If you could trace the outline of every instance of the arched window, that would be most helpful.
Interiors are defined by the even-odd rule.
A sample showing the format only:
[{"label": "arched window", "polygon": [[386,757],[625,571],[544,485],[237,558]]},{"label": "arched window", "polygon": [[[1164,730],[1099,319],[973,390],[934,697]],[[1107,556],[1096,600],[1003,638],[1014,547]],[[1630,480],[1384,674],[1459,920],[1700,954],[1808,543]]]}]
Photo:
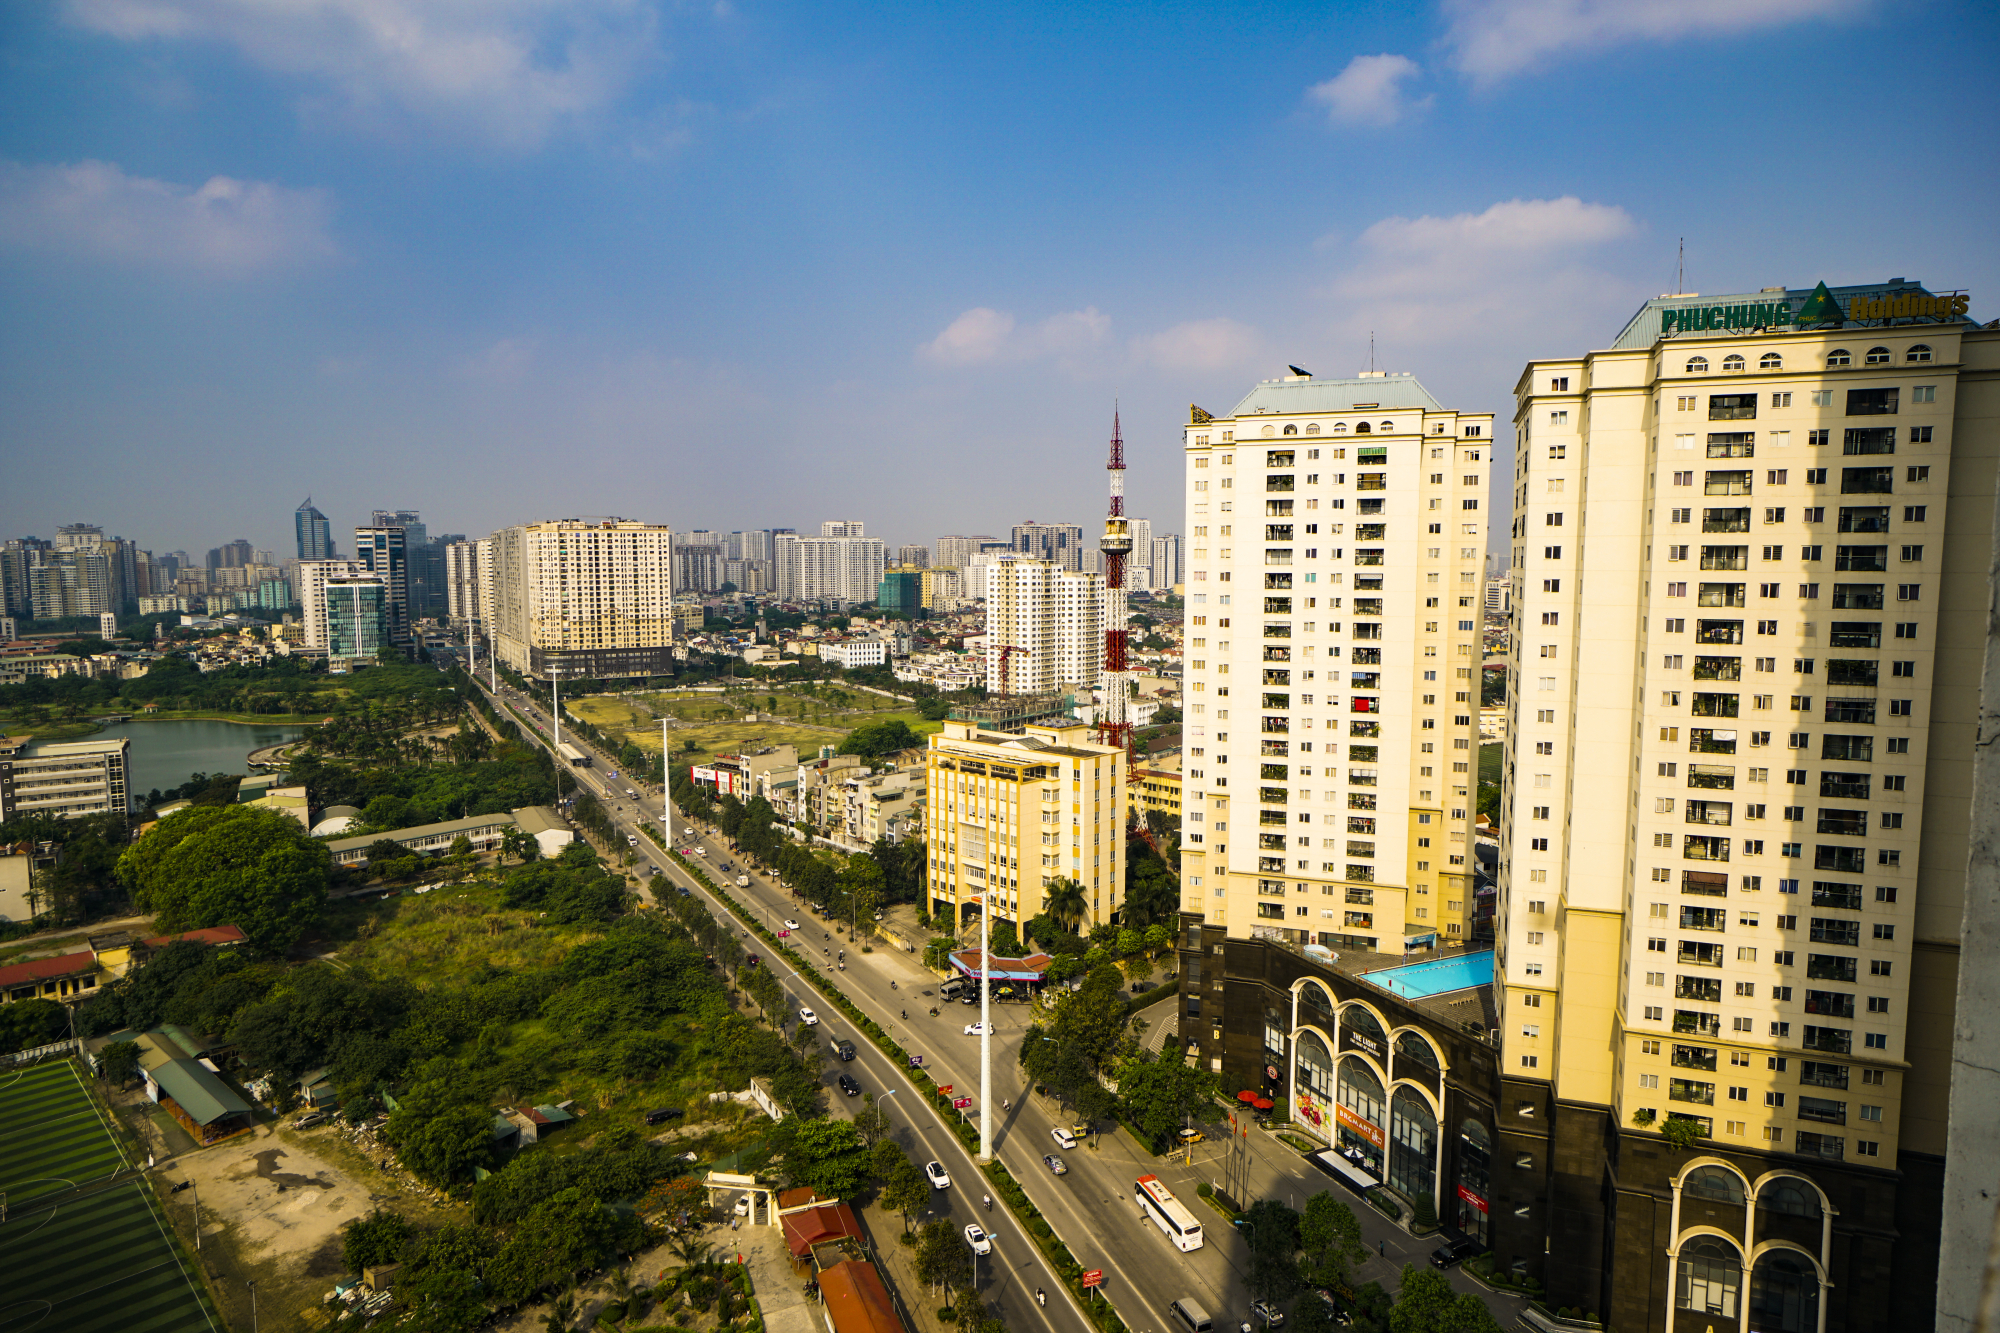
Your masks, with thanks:
[{"label": "arched window", "polygon": [[1847,349],[1836,349],[1828,353],[1826,360],[1826,364],[1828,368],[1846,367],[1851,365],[1851,355]]},{"label": "arched window", "polygon": [[1932,348],[1928,345],[1918,344],[1910,347],[1906,354],[1906,362],[1930,362],[1933,358]]},{"label": "arched window", "polygon": [[1332,433],[1337,434],[1344,434],[1348,433],[1348,425],[1343,422],[1335,423],[1332,429]]},{"label": "arched window", "polygon": [[1296,424],[1286,424],[1283,429],[1282,433],[1287,436],[1298,435],[1298,428]]},{"label": "arched window", "polygon": [[1262,427],[1261,435],[1267,438],[1272,437],[1276,434],[1274,425],[1267,424]]},{"label": "arched window", "polygon": [[1682,1183],[1683,1193],[1688,1196],[1741,1206],[1744,1201],[1744,1192],[1740,1179],[1734,1174],[1720,1167],[1706,1165],[1690,1173]]},{"label": "arched window", "polygon": [[1676,1296],[1678,1308],[1698,1311],[1734,1320],[1741,1281],[1741,1264],[1734,1249],[1717,1238],[1704,1235],[1682,1244],[1677,1257]]},{"label": "arched window", "polygon": [[1441,1068],[1436,1054],[1429,1041],[1415,1031],[1405,1031],[1397,1035],[1395,1042],[1395,1072],[1397,1077],[1427,1077],[1434,1081],[1441,1076]]},{"label": "arched window", "polygon": [[1384,1156],[1386,1109],[1382,1085],[1372,1070],[1357,1057],[1351,1055],[1341,1058],[1338,1068],[1337,1099],[1354,1120],[1340,1119],[1336,1136],[1337,1145],[1350,1160],[1365,1166],[1379,1177],[1384,1176]]},{"label": "arched window", "polygon": [[[1310,1030],[1299,1032],[1295,1044],[1298,1061],[1297,1073],[1298,1087],[1294,1091],[1310,1091],[1316,1104],[1311,1110],[1329,1120],[1333,1114],[1331,1104],[1335,1095],[1334,1061],[1324,1042]],[[1328,1126],[1315,1120],[1324,1134]]]},{"label": "arched window", "polygon": [[1780,370],[1783,366],[1783,359],[1778,353],[1768,352],[1760,358],[1759,366],[1760,370]]},{"label": "arched window", "polygon": [[1300,1020],[1320,1022],[1330,1027],[1335,1010],[1332,999],[1326,988],[1316,981],[1307,980],[1300,986],[1299,997],[1302,1012]]},{"label": "arched window", "polygon": [[1757,1197],[1757,1206],[1774,1213],[1817,1221],[1821,1216],[1821,1208],[1817,1192],[1804,1182],[1796,1178],[1778,1177],[1766,1183],[1760,1190]]},{"label": "arched window", "polygon": [[1695,356],[1687,361],[1685,369],[1687,374],[1707,374],[1709,370],[1709,363],[1705,357]]},{"label": "arched window", "polygon": [[1437,1125],[1435,1116],[1425,1099],[1410,1087],[1397,1087],[1391,1100],[1389,1183],[1413,1200],[1430,1200],[1435,1206]]},{"label": "arched window", "polygon": [[1816,1269],[1798,1252],[1780,1248],[1768,1251],[1759,1258],[1753,1270],[1749,1305],[1753,1324],[1762,1333],[1816,1333],[1818,1326],[1819,1281]]},{"label": "arched window", "polygon": [[1378,431],[1382,433],[1393,433],[1395,428],[1393,422],[1389,421],[1384,421],[1379,424]]},{"label": "arched window", "polygon": [[1866,354],[1865,361],[1866,365],[1878,365],[1890,363],[1893,354],[1886,347],[1877,346],[1870,349]]},{"label": "arched window", "polygon": [[1356,424],[1355,433],[1360,434],[1367,434],[1372,433],[1369,423],[1365,422]]},{"label": "arched window", "polygon": [[1320,434],[1320,427],[1317,422],[1306,424],[1303,434],[1311,436]]},{"label": "arched window", "polygon": [[1743,356],[1732,354],[1723,360],[1722,369],[1725,373],[1741,373],[1745,368],[1746,364]]},{"label": "arched window", "polygon": [[1349,1044],[1358,1046],[1379,1060],[1386,1056],[1388,1044],[1386,1034],[1373,1012],[1362,1004],[1350,1004],[1343,1012],[1341,1022],[1343,1032],[1350,1040]]}]

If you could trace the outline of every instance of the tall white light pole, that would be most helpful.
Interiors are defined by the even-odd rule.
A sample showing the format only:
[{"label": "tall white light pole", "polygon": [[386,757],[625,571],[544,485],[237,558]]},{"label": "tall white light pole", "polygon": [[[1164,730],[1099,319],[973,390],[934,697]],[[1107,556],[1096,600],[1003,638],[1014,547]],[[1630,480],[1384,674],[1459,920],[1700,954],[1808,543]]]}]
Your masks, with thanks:
[{"label": "tall white light pole", "polygon": [[981,1031],[981,1086],[980,1090],[981,1122],[979,1161],[983,1164],[992,1161],[993,1149],[991,1102],[990,1096],[992,1028],[990,1018],[990,927],[991,893],[990,888],[981,895]]},{"label": "tall white light pole", "polygon": [[568,764],[561,751],[560,730],[560,680],[562,665],[552,661],[549,665],[553,703],[551,710],[551,719],[553,731],[553,755],[557,770],[557,798],[559,804],[561,799],[560,772]]},{"label": "tall white light pole", "polygon": [[662,827],[667,852],[672,852],[673,840],[671,820],[672,809],[671,786],[671,751],[668,718],[662,716],[663,757],[662,762]]}]

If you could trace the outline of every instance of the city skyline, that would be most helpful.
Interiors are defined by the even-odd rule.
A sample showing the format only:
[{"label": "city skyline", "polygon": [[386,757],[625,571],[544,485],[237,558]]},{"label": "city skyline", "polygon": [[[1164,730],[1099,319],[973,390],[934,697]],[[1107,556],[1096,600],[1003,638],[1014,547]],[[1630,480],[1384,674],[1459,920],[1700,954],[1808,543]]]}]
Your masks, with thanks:
[{"label": "city skyline", "polygon": [[[1405,369],[1466,410],[1502,410],[1525,360],[1603,343],[1642,301],[1668,290],[1753,291],[1772,282],[1911,280],[1991,291],[1995,257],[1976,219],[1991,196],[1992,13],[1962,4],[1906,12],[1857,0],[1638,10],[1572,23],[1563,8],[1514,0],[1383,13],[1333,9],[1316,21],[1244,7],[1186,15],[873,13],[851,24],[801,6],[664,12],[651,4],[477,7],[424,27],[415,49],[392,49],[351,0],[324,5],[324,28],[286,10],[162,0],[139,11],[79,0],[12,25],[0,147],[0,273],[13,317],[1,403],[15,428],[0,530],[33,531],[61,513],[193,552],[238,535],[244,509],[269,516],[244,535],[274,551],[291,545],[276,523],[309,491],[340,533],[389,495],[473,534],[557,515],[621,512],[675,527],[814,521],[813,509],[864,514],[891,545],[1028,517],[1083,522],[1099,508],[1095,456],[1114,399],[1123,402],[1134,510],[1170,527],[1176,426],[1190,400],[1221,412],[1242,383],[1301,365],[1323,376]],[[1964,99],[1959,136],[1909,136],[1896,116],[1841,118],[1840,155],[1953,185],[1971,207],[1911,211],[1887,245],[1836,208],[1714,209],[1711,191],[1663,185],[1649,143],[1658,107],[1627,91],[1688,78],[1734,87],[1782,69],[1839,68],[1891,40]],[[1768,142],[1820,143],[1826,112],[1797,98],[1758,108]],[[1808,154],[1775,175],[1794,194],[1827,169]],[[1186,50],[1217,52],[1211,80],[1187,79]]]}]

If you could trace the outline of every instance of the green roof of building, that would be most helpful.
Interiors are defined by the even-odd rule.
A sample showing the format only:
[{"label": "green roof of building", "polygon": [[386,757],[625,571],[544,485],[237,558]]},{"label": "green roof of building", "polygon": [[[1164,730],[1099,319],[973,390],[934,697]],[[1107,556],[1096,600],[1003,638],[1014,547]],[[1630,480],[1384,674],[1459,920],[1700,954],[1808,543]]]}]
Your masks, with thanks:
[{"label": "green roof of building", "polygon": [[215,1075],[193,1060],[170,1060],[151,1070],[149,1075],[195,1124],[205,1126],[230,1115],[251,1113],[249,1105]]},{"label": "green roof of building", "polygon": [[[1410,374],[1391,374],[1378,377],[1281,379],[1259,382],[1228,415],[1236,418],[1268,414],[1334,413],[1413,408],[1441,411],[1443,406]],[[1243,444],[1254,442],[1240,439],[1234,443]]]},{"label": "green roof of building", "polygon": [[[1697,311],[1711,307],[1751,306],[1768,303],[1785,303],[1788,309],[1771,325],[1771,331],[1790,330],[1792,317],[1799,315],[1817,288],[1769,289],[1753,293],[1718,295],[1691,294],[1662,296],[1645,301],[1610,345],[1615,350],[1650,347],[1662,337],[1662,311]],[[1936,295],[1922,283],[1899,278],[1887,282],[1828,287],[1829,293],[1842,305],[1857,295],[1874,299],[1904,295]],[[1968,320],[1962,316],[1937,322],[1955,324]],[[1745,329],[1716,332],[1751,332]]]},{"label": "green roof of building", "polygon": [[548,831],[568,831],[568,826],[552,808],[544,806],[532,806],[515,810],[512,815],[516,824],[523,832],[533,835]]}]

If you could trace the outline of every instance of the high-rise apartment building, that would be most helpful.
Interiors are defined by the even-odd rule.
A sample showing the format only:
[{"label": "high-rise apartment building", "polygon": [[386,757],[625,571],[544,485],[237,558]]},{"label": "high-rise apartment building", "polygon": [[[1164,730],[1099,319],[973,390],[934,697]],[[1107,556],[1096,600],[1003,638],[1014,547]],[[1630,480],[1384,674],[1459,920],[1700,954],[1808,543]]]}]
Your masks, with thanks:
[{"label": "high-rise apartment building", "polygon": [[786,601],[826,601],[855,604],[874,600],[883,566],[883,541],[852,534],[810,537],[781,533],[774,540],[777,597]]},{"label": "high-rise apartment building", "polygon": [[93,545],[54,546],[25,546],[21,553],[28,613],[37,620],[96,616],[119,607],[112,559]]},{"label": "high-rise apartment building", "polygon": [[1150,560],[1153,587],[1156,591],[1165,590],[1169,591],[1184,581],[1182,564],[1183,556],[1182,539],[1178,533],[1153,537]]},{"label": "high-rise apartment building", "polygon": [[865,536],[865,522],[856,520],[824,520],[821,525],[821,536],[831,538],[860,538]]},{"label": "high-rise apartment building", "polygon": [[392,598],[388,582],[379,575],[373,573],[328,577],[321,586],[322,622],[325,627],[327,656],[330,668],[337,671],[373,662],[384,647],[394,646],[391,631]]},{"label": "high-rise apartment building", "polygon": [[1045,911],[1050,887],[1060,877],[1080,883],[1087,903],[1078,930],[1116,921],[1122,905],[1126,756],[1119,748],[1091,742],[1087,725],[1070,720],[1030,724],[1022,731],[989,731],[970,721],[949,720],[927,743],[925,837],[929,851],[928,889],[932,913],[960,923],[973,914],[975,896],[989,896],[994,918],[1023,924]]},{"label": "high-rise apartment building", "polygon": [[362,575],[369,572],[367,565],[356,560],[324,560],[320,561],[301,561],[295,567],[296,594],[303,613],[303,647],[324,651],[329,649],[329,633],[326,612],[325,588],[331,580]]},{"label": "high-rise apartment building", "polygon": [[491,539],[457,541],[444,546],[447,596],[447,614],[453,626],[461,631],[482,636],[491,632],[493,599]]},{"label": "high-rise apartment building", "polygon": [[1185,434],[1191,543],[1184,647],[1187,691],[1183,905],[1234,936],[1391,953],[1469,937],[1475,869],[1470,849],[1476,775],[1481,572],[1492,416],[1446,409],[1410,375],[1367,374],[1348,380],[1297,375],[1260,383],[1225,417],[1193,409]]},{"label": "high-rise apartment building", "polygon": [[675,586],[684,592],[711,593],[718,591],[725,580],[723,548],[720,544],[691,544],[676,540],[674,548]]},{"label": "high-rise apartment building", "polygon": [[356,558],[367,572],[378,575],[387,587],[389,636],[392,643],[405,649],[414,642],[410,556],[411,529],[395,524],[378,524],[356,528],[355,532]]},{"label": "high-rise apartment building", "polygon": [[1143,518],[1129,518],[1127,523],[1131,544],[1131,551],[1127,561],[1128,586],[1135,586],[1128,581],[1134,571],[1143,571],[1144,586],[1149,589],[1158,585],[1151,572],[1153,535],[1151,519]]},{"label": "high-rise apartment building", "polygon": [[503,529],[492,536],[495,648],[501,660],[522,674],[548,680],[553,669],[566,676],[639,677],[672,675],[674,634],[672,533],[668,527],[617,518],[542,521]]},{"label": "high-rise apartment building", "polygon": [[1105,591],[1103,575],[1068,571],[1049,561],[1008,555],[993,563],[987,571],[985,635],[986,639],[986,687],[989,693],[1022,695],[1097,689],[1103,674]]},{"label": "high-rise apartment building", "polygon": [[239,538],[208,551],[207,569],[237,568],[254,562],[254,547],[245,539]]},{"label": "high-rise apartment building", "polygon": [[998,538],[983,536],[940,536],[934,544],[934,563],[936,567],[965,569],[971,565],[974,556],[982,550],[995,545]]},{"label": "high-rise apartment building", "polygon": [[295,512],[295,531],[296,555],[299,560],[324,560],[333,558],[334,552],[329,519],[314,507],[310,495]]},{"label": "high-rise apartment building", "polygon": [[930,551],[928,547],[918,544],[906,544],[899,547],[896,564],[904,568],[924,569],[930,567]]},{"label": "high-rise apartment building", "polygon": [[1495,1160],[1527,1164],[1494,1187],[1538,1199],[1520,1248],[1554,1303],[1590,1305],[1618,1327],[1890,1330],[1926,1326],[1935,1285],[1960,929],[2000,432],[2000,334],[1964,323],[1965,300],[1897,280],[1885,285],[1649,300],[1607,350],[1529,364],[1517,385],[1508,753],[1503,776],[1497,954],[1504,1106],[1517,1106]]},{"label": "high-rise apartment building", "polygon": [[1081,527],[1074,524],[1043,524],[1030,520],[1012,527],[1010,545],[1015,551],[1053,563],[1066,570],[1079,571],[1084,569],[1084,552],[1095,547],[1085,548]]}]

